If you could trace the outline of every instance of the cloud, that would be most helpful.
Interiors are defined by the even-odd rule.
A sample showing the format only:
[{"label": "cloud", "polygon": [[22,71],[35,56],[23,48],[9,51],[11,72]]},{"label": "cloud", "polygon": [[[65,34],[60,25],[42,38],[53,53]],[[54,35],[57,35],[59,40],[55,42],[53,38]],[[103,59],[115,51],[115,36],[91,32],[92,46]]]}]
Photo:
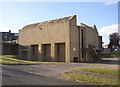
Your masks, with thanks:
[{"label": "cloud", "polygon": [[[104,33],[104,35],[108,35],[114,32],[118,32],[118,24],[112,24],[114,25],[105,26],[99,29],[99,33],[103,35]],[[120,23],[119,26],[120,28]]]},{"label": "cloud", "polygon": [[[98,30],[99,31],[99,35],[101,35],[103,37],[103,41],[106,44],[106,43],[109,43],[109,34],[113,33],[113,32],[118,32],[118,28],[120,28],[120,24],[119,25],[118,24],[113,24],[113,25],[105,26],[101,28]],[[118,26],[119,26],[119,27]]]},{"label": "cloud", "polygon": [[105,3],[107,5],[117,4],[119,1],[120,0],[106,0]]}]

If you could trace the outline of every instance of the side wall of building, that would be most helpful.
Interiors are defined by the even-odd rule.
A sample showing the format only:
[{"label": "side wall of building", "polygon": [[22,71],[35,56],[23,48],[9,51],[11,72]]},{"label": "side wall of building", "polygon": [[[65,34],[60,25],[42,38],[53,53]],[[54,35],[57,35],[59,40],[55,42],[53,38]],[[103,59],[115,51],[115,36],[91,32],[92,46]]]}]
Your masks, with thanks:
[{"label": "side wall of building", "polygon": [[74,16],[70,21],[70,54],[71,62],[79,62],[79,57],[80,59],[79,52],[80,51],[79,48],[80,48],[79,45],[80,47],[79,42],[79,32],[78,27],[76,23],[77,23],[76,16]]},{"label": "side wall of building", "polygon": [[85,39],[84,39],[86,43],[86,48],[89,48],[89,45],[96,47],[98,50],[99,48],[99,36],[97,30],[92,28],[93,27],[85,27]]},{"label": "side wall of building", "polygon": [[101,43],[98,42],[100,42],[99,38],[100,40],[96,27],[94,26],[95,27],[90,27],[84,24],[81,24],[81,29],[83,32],[83,36],[82,35],[81,38],[83,37],[83,41],[82,38],[81,41],[82,42],[81,47],[82,47],[81,50],[82,50],[81,54],[82,56],[81,57],[81,61],[84,62],[93,62],[97,60],[98,59],[97,56],[97,50],[99,50],[100,46]]}]

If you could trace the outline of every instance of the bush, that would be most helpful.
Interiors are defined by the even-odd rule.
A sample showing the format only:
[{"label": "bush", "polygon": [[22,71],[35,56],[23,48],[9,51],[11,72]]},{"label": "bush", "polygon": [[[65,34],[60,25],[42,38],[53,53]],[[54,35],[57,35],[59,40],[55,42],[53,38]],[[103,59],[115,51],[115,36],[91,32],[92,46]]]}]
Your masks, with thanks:
[{"label": "bush", "polygon": [[112,52],[108,53],[102,53],[102,57],[105,58],[111,58],[116,57],[120,57],[120,52]]}]

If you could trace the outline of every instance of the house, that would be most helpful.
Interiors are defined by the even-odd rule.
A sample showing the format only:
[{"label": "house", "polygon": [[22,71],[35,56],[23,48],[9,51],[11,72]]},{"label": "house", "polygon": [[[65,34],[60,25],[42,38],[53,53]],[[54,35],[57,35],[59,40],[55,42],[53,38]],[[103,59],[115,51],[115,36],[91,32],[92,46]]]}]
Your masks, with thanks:
[{"label": "house", "polygon": [[98,34],[97,29],[95,25],[91,27],[86,25],[82,23],[81,24],[79,27],[77,24],[76,15],[72,16],[57,19],[51,20],[46,21],[32,24],[27,25],[22,28],[19,33],[19,57],[22,59],[32,60],[39,61],[43,61],[47,62],[51,61],[58,62],[93,62],[98,60],[97,52],[101,47],[101,38]]},{"label": "house", "polygon": [[8,31],[10,32],[0,32],[2,36],[2,41],[5,42],[10,41],[8,42],[12,41],[10,42],[15,42],[16,39],[17,41],[19,34],[20,33],[11,33],[11,30]]},{"label": "house", "polygon": [[1,53],[3,54],[1,55],[18,55],[18,38],[19,34],[17,33],[11,33],[11,30],[8,31],[10,32],[0,32],[0,35],[1,39],[0,37],[1,44],[2,48],[1,46],[2,50],[1,48],[2,51]]}]

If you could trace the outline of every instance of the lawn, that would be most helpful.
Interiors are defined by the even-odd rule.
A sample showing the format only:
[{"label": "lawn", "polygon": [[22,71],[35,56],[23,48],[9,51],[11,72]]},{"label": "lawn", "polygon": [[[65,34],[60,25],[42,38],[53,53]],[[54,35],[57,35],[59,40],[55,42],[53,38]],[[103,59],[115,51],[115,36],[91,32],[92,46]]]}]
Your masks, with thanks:
[{"label": "lawn", "polygon": [[62,64],[64,62],[45,62],[35,61],[21,60],[15,57],[7,56],[0,56],[0,64]]},{"label": "lawn", "polygon": [[76,68],[76,70],[86,71],[87,72],[91,72],[99,74],[110,75],[118,75],[118,69],[105,68],[94,68],[88,67],[90,68]]},{"label": "lawn", "polygon": [[[103,76],[100,77],[89,74],[84,74],[72,72],[67,71],[69,72],[64,72],[64,75],[68,78],[72,80],[82,82],[86,84],[93,85],[118,85],[118,79],[107,78]],[[110,75],[114,76],[118,76],[118,70],[116,69],[100,68],[93,68],[89,67],[87,68],[76,68],[72,70],[74,71],[75,70],[88,72],[95,73],[99,75],[103,75],[110,76]]]},{"label": "lawn", "polygon": [[89,75],[83,75],[70,72],[65,72],[65,76],[66,75],[71,79],[77,81],[82,81],[87,84],[94,85],[118,85],[118,80],[109,79],[107,78],[97,77]]}]

